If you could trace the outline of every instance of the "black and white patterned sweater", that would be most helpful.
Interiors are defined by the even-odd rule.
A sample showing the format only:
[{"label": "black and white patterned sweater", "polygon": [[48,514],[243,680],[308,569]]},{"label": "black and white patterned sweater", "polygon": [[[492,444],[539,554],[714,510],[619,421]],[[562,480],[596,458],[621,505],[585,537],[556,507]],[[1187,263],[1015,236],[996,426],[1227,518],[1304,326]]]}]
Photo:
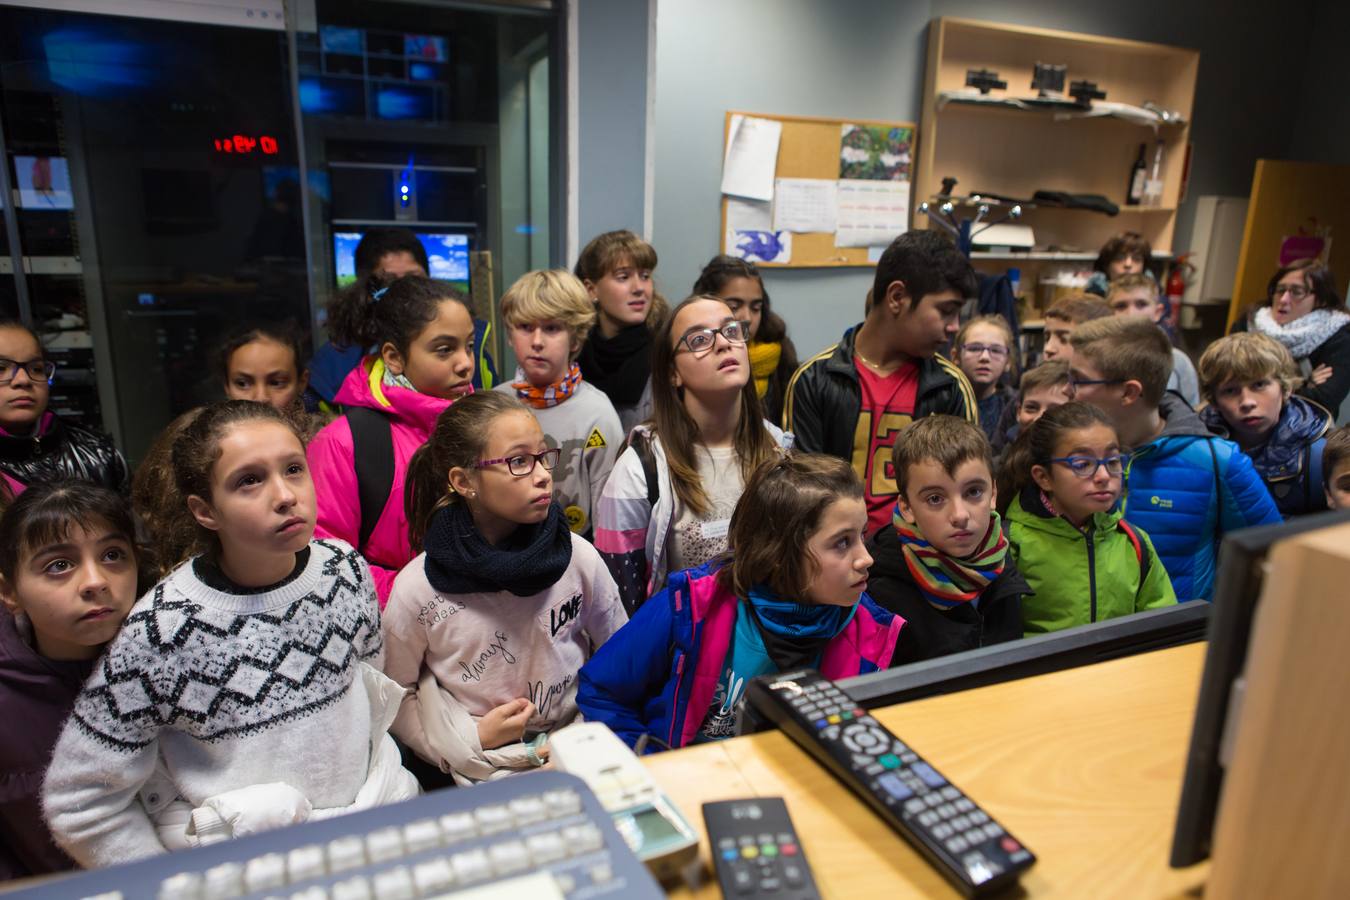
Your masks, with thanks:
[{"label": "black and white patterned sweater", "polygon": [[84,688],[56,746],[44,788],[44,808],[56,841],[86,868],[117,863],[165,851],[138,795],[160,758],[182,797],[196,806],[217,794],[251,785],[284,782],[301,792],[317,809],[350,805],[366,778],[371,746],[371,702],[358,671],[360,662],[381,668],[382,642],[375,589],[366,562],[345,542],[328,539],[311,541],[308,563],[288,580],[263,593],[230,594],[205,584],[190,561],[177,568],[137,603]]}]

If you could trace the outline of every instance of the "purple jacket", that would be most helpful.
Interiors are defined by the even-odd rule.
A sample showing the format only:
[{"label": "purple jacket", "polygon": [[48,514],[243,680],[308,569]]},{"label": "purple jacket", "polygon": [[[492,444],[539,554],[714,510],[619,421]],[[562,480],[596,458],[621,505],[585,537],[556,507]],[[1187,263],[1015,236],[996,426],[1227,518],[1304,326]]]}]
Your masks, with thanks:
[{"label": "purple jacket", "polygon": [[54,845],[41,813],[41,786],[61,729],[94,665],[93,661],[74,662],[49,660],[36,652],[21,636],[12,615],[0,609],[0,722],[4,723],[0,746],[0,881],[43,874],[73,868],[75,863]]},{"label": "purple jacket", "polygon": [[[691,743],[712,703],[723,662],[733,639],[739,598],[716,582],[716,561],[671,575],[665,589],[645,602],[625,625],[600,648],[580,671],[576,705],[587,720],[602,721],[632,747],[643,733],[653,735],[674,749]],[[819,669],[826,678],[839,679],[888,668],[904,619],[879,607],[864,593],[858,610],[842,632],[826,644]]]}]

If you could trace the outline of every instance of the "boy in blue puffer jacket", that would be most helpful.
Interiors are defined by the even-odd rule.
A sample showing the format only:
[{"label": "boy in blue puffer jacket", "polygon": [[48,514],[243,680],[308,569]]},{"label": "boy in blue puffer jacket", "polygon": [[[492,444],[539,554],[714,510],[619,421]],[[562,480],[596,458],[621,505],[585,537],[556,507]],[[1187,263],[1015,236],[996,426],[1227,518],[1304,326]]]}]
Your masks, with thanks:
[{"label": "boy in blue puffer jacket", "polygon": [[1113,420],[1123,446],[1132,450],[1122,511],[1151,537],[1172,582],[1178,600],[1212,599],[1218,546],[1223,534],[1245,527],[1282,522],[1281,514],[1249,458],[1232,442],[1213,435],[1180,396],[1165,391],[1172,367],[1171,343],[1154,324],[1144,319],[1111,317],[1083,323],[1072,334],[1073,355],[1069,385],[1070,397],[1096,405]]},{"label": "boy in blue puffer jacket", "polygon": [[1332,415],[1317,403],[1292,393],[1298,382],[1298,368],[1292,355],[1283,344],[1256,331],[1231,334],[1209,345],[1199,361],[1201,389],[1209,405],[1200,411],[1201,418],[1213,433],[1232,439],[1249,455],[1284,517],[1323,511],[1327,508],[1322,472],[1322,457],[1328,431],[1333,427]]}]

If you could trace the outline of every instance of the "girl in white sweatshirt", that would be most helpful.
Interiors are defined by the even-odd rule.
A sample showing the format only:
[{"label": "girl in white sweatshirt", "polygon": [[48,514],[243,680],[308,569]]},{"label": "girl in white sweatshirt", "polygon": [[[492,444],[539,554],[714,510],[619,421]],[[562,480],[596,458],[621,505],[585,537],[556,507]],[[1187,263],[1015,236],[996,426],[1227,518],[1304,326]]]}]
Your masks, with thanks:
[{"label": "girl in white sweatshirt", "polygon": [[381,639],[374,585],[366,562],[349,546],[337,540],[314,540],[315,493],[296,426],[269,405],[227,400],[204,410],[175,441],[173,452],[175,482],[212,549],[180,565],[137,602],[81,693],[56,745],[44,787],[44,807],[53,835],[76,862],[86,867],[101,866],[412,796],[418,791],[386,732],[402,693],[380,673]]},{"label": "girl in white sweatshirt", "polygon": [[544,764],[547,734],[576,718],[576,676],[583,663],[627,620],[615,583],[594,547],[572,531],[552,495],[552,472],[560,452],[549,447],[536,419],[516,398],[492,391],[463,398],[442,413],[430,441],[416,452],[410,465],[405,499],[412,547],[424,550],[397,575],[383,618],[387,675],[410,691],[392,731],[424,759],[466,784]]}]

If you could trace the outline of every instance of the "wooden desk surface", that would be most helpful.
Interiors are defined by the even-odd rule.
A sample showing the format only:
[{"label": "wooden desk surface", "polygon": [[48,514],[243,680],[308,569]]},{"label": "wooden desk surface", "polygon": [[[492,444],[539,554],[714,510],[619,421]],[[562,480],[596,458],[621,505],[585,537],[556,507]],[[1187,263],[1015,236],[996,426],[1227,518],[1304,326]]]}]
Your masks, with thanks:
[{"label": "wooden desk surface", "polygon": [[[1020,881],[1029,897],[1198,898],[1209,865],[1176,871],[1166,865],[1206,645],[1198,643],[878,710],[873,715],[949,777],[1036,854],[1039,861]],[[654,776],[700,834],[705,867],[710,864],[700,805],[705,801],[773,795],[784,796],[816,880],[826,898],[959,896],[916,851],[880,821],[862,802],[782,734],[773,731],[645,758]],[[697,893],[681,887],[671,897],[718,897],[716,881],[710,874]]]}]

